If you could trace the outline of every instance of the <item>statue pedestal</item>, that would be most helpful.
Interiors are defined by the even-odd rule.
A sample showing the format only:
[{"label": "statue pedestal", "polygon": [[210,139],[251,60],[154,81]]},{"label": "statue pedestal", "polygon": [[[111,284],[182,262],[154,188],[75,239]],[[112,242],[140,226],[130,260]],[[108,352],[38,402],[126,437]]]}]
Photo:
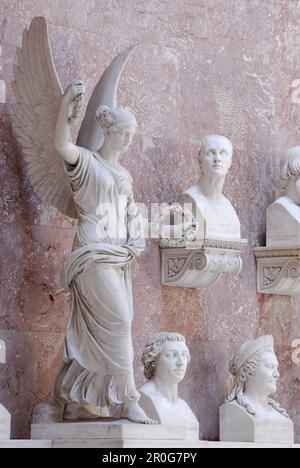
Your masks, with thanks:
[{"label": "statue pedestal", "polygon": [[[206,240],[198,245],[194,242],[185,247],[168,248],[166,240],[161,242],[162,270],[162,284],[169,286],[193,288],[205,288],[214,284],[224,273],[229,274],[239,274],[242,268],[241,250],[247,245],[247,240],[234,241]],[[171,238],[169,245],[173,245]]]},{"label": "statue pedestal", "polygon": [[[252,449],[262,448],[266,449],[273,448],[283,448],[287,449],[300,448],[300,445],[288,444],[253,443],[225,442],[191,441],[185,441],[181,442],[169,440],[165,441],[157,441],[141,440],[137,441],[133,440],[129,440],[121,446],[116,444],[114,445],[99,445],[99,439],[62,440],[56,440],[52,441],[48,440],[19,440],[0,441],[0,449],[5,448],[101,448],[105,449],[114,448],[177,448],[217,449],[247,448]],[[111,452],[112,456],[118,452]],[[107,451],[102,452],[107,455]]]},{"label": "statue pedestal", "polygon": [[184,426],[146,425],[132,423],[126,420],[117,420],[119,421],[95,422],[69,422],[41,424],[32,424],[31,429],[31,438],[37,440],[51,440],[54,448],[90,447],[101,448],[158,447],[192,447],[200,441],[198,440],[190,440],[191,428]]},{"label": "statue pedestal", "polygon": [[48,448],[46,449],[52,448],[52,441],[48,440],[41,440],[35,441],[37,440],[16,439],[15,440],[11,439],[12,440],[2,441],[0,439],[0,449],[5,448],[15,449],[16,448],[31,448],[29,449],[36,448]]},{"label": "statue pedestal", "polygon": [[140,390],[141,397],[139,402],[144,411],[150,418],[159,422],[162,427],[172,427],[172,430],[177,427],[179,427],[182,434],[182,428],[183,428],[186,440],[196,441],[199,440],[199,423],[196,418],[191,409],[186,402],[178,398],[178,403],[176,404],[168,402],[167,399],[159,396],[151,396],[144,392],[142,387]]},{"label": "statue pedestal", "polygon": [[10,439],[11,429],[11,418],[10,414],[4,406],[0,404],[0,440],[8,440]]},{"label": "statue pedestal", "polygon": [[276,418],[271,418],[265,419],[250,415],[246,410],[240,407],[235,403],[227,403],[220,407],[220,439],[224,442],[250,442],[257,443],[294,444],[294,425],[291,420],[283,416]]},{"label": "statue pedestal", "polygon": [[254,249],[257,262],[257,289],[259,293],[268,294],[286,295],[291,296],[296,296],[300,295],[300,246],[296,247],[285,248],[279,247],[264,247]]}]

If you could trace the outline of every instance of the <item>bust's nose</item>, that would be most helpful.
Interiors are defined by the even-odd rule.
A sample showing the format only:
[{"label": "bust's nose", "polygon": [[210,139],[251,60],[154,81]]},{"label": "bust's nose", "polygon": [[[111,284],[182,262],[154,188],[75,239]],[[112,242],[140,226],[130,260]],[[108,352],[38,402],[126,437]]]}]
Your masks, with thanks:
[{"label": "bust's nose", "polygon": [[220,152],[218,151],[216,151],[214,159],[215,162],[220,162],[221,158],[220,156]]},{"label": "bust's nose", "polygon": [[180,367],[184,365],[184,361],[182,356],[178,356],[177,359],[177,366]]}]

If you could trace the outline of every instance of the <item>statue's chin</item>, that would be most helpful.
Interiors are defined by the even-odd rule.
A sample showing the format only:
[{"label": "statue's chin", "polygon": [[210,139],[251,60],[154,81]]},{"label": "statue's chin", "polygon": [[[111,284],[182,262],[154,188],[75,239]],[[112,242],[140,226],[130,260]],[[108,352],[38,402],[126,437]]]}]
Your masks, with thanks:
[{"label": "statue's chin", "polygon": [[216,178],[224,179],[223,178],[227,176],[228,171],[224,170],[224,168],[211,168],[211,169],[208,173],[208,170],[205,174],[204,172],[204,176],[209,179]]},{"label": "statue's chin", "polygon": [[184,373],[179,372],[174,375],[173,376],[173,384],[179,384],[184,379],[185,375]]},{"label": "statue's chin", "polygon": [[121,146],[123,147],[116,148],[116,151],[120,152],[120,154],[122,154],[128,151],[128,150],[130,146],[131,145],[126,145],[128,146]]},{"label": "statue's chin", "polygon": [[277,385],[275,384],[271,384],[269,388],[269,393],[270,391],[269,395],[272,395],[276,393],[277,391]]},{"label": "statue's chin", "polygon": [[217,168],[213,168],[212,171],[213,174],[217,174],[221,176],[225,176],[227,173],[227,171],[222,167],[215,167]]}]

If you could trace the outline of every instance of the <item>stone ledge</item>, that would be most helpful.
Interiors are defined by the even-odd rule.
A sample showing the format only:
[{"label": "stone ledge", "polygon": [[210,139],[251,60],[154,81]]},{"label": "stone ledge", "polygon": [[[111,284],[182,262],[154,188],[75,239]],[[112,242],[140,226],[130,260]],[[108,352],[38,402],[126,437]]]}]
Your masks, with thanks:
[{"label": "stone ledge", "polygon": [[91,422],[65,422],[42,424],[32,424],[31,429],[32,436],[35,444],[39,439],[41,443],[45,439],[46,443],[52,442],[52,448],[100,448],[105,449],[110,448],[114,449],[123,448],[179,448],[186,449],[195,448],[199,449],[204,448],[283,448],[300,448],[300,447],[292,444],[248,443],[232,442],[211,442],[198,440],[198,436],[193,440],[190,436],[189,427],[185,426],[145,425],[137,424],[124,420],[100,420]]},{"label": "stone ledge", "polygon": [[31,425],[31,435],[32,439],[37,440],[45,439],[46,440],[98,440],[102,441],[109,440],[154,440],[189,440],[191,428],[186,426],[147,425],[136,424],[125,420],[111,421],[77,422],[64,422],[43,424],[41,423]]},{"label": "stone ledge", "polygon": [[253,449],[260,448],[283,448],[287,449],[296,448],[300,448],[300,445],[294,444],[268,444],[246,443],[222,442],[195,441],[155,440],[146,440],[130,439],[126,440],[118,439],[61,439],[59,440],[16,440],[0,441],[0,449],[3,448],[101,448],[105,449],[110,448],[162,448],[177,448],[188,449],[192,448],[199,449],[220,448],[218,449],[247,448]]},{"label": "stone ledge", "polygon": [[53,440],[53,448],[117,448],[146,448],[167,449],[171,448],[184,449],[201,449],[220,448],[218,449],[247,448],[253,449],[260,448],[283,448],[287,449],[296,448],[300,448],[300,445],[268,444],[244,443],[209,442],[205,441],[180,441],[162,440],[158,441],[144,440],[98,440]]},{"label": "stone ledge", "polygon": [[15,440],[11,440],[3,441],[5,440],[0,441],[0,449],[5,448],[52,448],[52,441],[50,440],[25,440],[17,439]]}]

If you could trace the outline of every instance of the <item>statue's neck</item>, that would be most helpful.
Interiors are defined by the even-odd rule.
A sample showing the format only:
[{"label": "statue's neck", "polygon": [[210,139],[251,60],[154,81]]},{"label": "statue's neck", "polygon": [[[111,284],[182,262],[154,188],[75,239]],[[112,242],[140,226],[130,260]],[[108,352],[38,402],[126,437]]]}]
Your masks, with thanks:
[{"label": "statue's neck", "polygon": [[265,410],[269,408],[269,395],[263,394],[256,388],[252,387],[254,388],[248,388],[244,393],[245,398],[249,401],[254,408],[255,410],[257,407],[258,411],[260,409]]},{"label": "statue's neck", "polygon": [[198,185],[202,193],[208,198],[214,200],[220,200],[223,196],[222,194],[224,186],[225,181],[225,177],[222,177],[218,176],[207,178],[209,177],[202,176],[199,181]]},{"label": "statue's neck", "polygon": [[289,199],[295,204],[299,206],[299,196],[296,192],[295,194],[295,189],[292,187],[288,186],[286,190],[285,196]]},{"label": "statue's neck", "polygon": [[119,161],[121,153],[120,152],[113,149],[109,143],[105,142],[103,146],[97,151],[100,156],[104,159],[111,164],[116,166],[119,165]]},{"label": "statue's neck", "polygon": [[154,377],[154,383],[159,393],[164,397],[170,402],[172,403],[176,403],[178,398],[178,385],[176,384],[166,384],[163,380],[158,377]]}]

